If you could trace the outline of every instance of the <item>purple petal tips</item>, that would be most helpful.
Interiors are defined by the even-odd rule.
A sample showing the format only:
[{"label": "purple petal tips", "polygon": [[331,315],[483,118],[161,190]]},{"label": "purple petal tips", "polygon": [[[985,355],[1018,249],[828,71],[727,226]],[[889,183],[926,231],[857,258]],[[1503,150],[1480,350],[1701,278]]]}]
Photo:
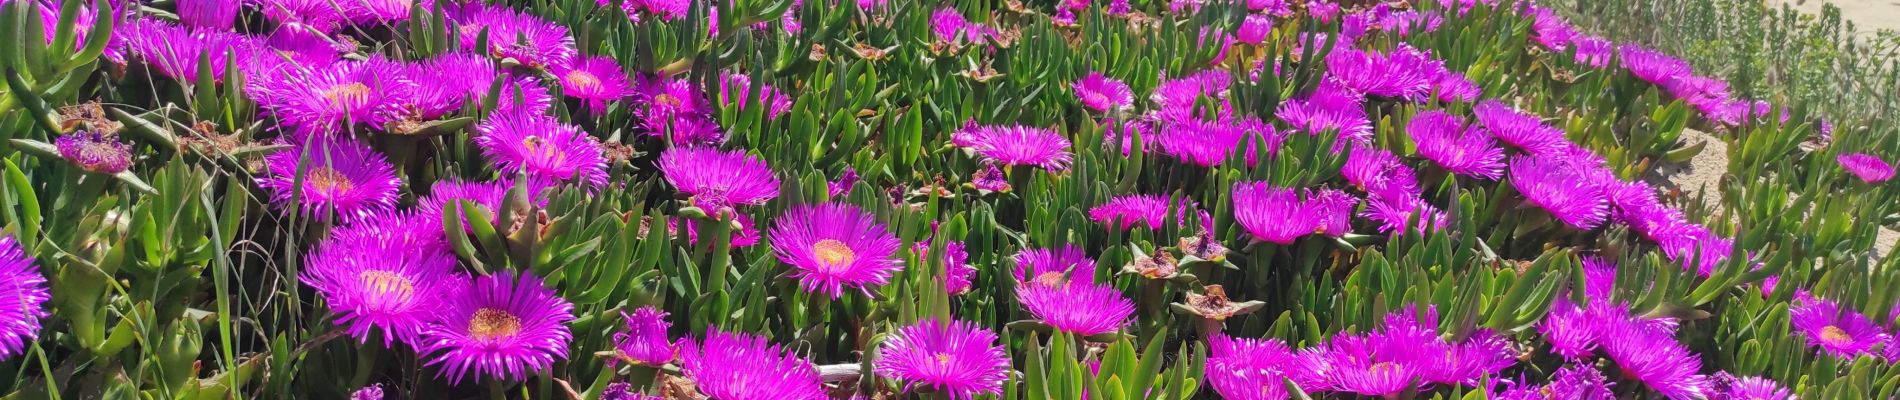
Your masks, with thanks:
[{"label": "purple petal tips", "polygon": [[895,257],[900,241],[870,214],[850,204],[830,203],[826,204],[795,206],[779,217],[769,233],[771,245],[778,260],[794,267],[791,276],[797,279],[803,289],[837,298],[842,296],[845,288],[849,287],[868,294],[872,287],[886,284],[891,276],[903,267]]}]

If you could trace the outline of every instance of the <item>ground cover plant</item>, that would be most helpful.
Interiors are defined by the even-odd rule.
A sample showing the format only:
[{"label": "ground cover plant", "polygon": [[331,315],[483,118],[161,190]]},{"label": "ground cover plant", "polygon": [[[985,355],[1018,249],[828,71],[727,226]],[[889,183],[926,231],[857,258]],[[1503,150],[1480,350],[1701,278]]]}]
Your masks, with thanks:
[{"label": "ground cover plant", "polygon": [[[7,398],[227,398],[844,399],[848,398],[1159,399],[1235,398],[1676,399],[1891,398],[1900,387],[1900,262],[1877,239],[1898,217],[1892,161],[1900,152],[1889,98],[1825,101],[1821,92],[1893,93],[1891,52],[1839,57],[1839,44],[1712,32],[1786,32],[1813,26],[1728,24],[1664,40],[1655,26],[1621,32],[1633,3],[1488,1],[1153,1],[431,0],[6,0],[1,16],[0,58],[0,373]],[[1686,193],[1660,171],[1690,165],[1721,170],[1717,187]],[[1715,54],[1739,54],[1752,62],[1726,67]],[[1828,77],[1858,60],[1872,70]]]}]

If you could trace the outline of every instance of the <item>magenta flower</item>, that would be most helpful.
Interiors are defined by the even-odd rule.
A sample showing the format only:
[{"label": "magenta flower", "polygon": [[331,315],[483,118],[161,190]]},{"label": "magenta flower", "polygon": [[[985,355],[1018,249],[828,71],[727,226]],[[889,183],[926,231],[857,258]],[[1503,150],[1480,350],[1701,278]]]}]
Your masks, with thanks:
[{"label": "magenta flower", "polygon": [[950,241],[945,243],[943,254],[940,260],[946,270],[944,280],[944,290],[951,295],[959,295],[967,293],[972,289],[975,276],[977,272],[976,267],[968,262],[968,255],[964,243],[960,241]]},{"label": "magenta flower", "polygon": [[[509,112],[518,112],[530,114],[545,114],[550,110],[555,99],[542,85],[538,79],[527,76],[521,76],[510,79],[503,77],[504,81],[501,88],[501,92],[494,105],[496,113]],[[488,89],[484,88],[481,93],[486,93]]]},{"label": "magenta flower", "polygon": [[229,30],[243,3],[239,1],[219,0],[181,0],[175,3],[179,20],[182,24],[193,27],[217,30]]},{"label": "magenta flower", "polygon": [[470,377],[506,380],[526,379],[530,374],[548,370],[555,361],[566,358],[572,336],[566,323],[573,319],[573,305],[545,286],[541,279],[530,274],[501,271],[494,274],[477,278],[471,287],[446,301],[435,313],[439,317],[424,329],[418,353],[431,355],[429,365],[442,367],[441,373],[454,382]]},{"label": "magenta flower", "polygon": [[1400,157],[1382,148],[1355,144],[1341,168],[1341,175],[1350,184],[1368,193],[1384,191],[1388,194],[1405,194],[1415,198],[1422,190],[1417,180],[1415,171],[1403,163]]},{"label": "magenta flower", "polygon": [[[1432,91],[1436,93],[1437,99],[1446,103],[1459,102],[1468,103],[1477,100],[1482,94],[1482,89],[1463,74],[1449,69],[1444,66],[1442,61],[1434,61],[1431,66],[1433,78],[1432,83]],[[1413,101],[1421,101],[1421,98],[1412,98]]]},{"label": "magenta flower", "polygon": [[260,77],[258,103],[289,124],[304,128],[308,132],[341,135],[343,128],[351,124],[367,124],[381,127],[399,112],[396,94],[405,92],[408,82],[400,80],[404,68],[399,64],[382,60],[358,62],[340,62],[321,69],[282,68],[283,76]]},{"label": "magenta flower", "polygon": [[1171,209],[1179,210],[1181,214],[1177,215],[1177,222],[1185,221],[1185,211],[1192,208],[1192,204],[1186,200],[1172,208],[1169,207],[1171,199],[1167,196],[1155,195],[1125,195],[1114,197],[1102,204],[1090,209],[1089,213],[1092,221],[1123,230],[1127,230],[1139,223],[1153,230],[1160,230]]},{"label": "magenta flower", "polygon": [[1638,78],[1656,85],[1661,86],[1681,77],[1691,75],[1693,71],[1691,65],[1685,61],[1662,52],[1649,49],[1637,44],[1626,44],[1618,48],[1618,53],[1623,64],[1632,74]]},{"label": "magenta flower", "polygon": [[1133,99],[1133,92],[1125,83],[1105,76],[1098,72],[1092,73],[1073,83],[1072,87],[1077,97],[1084,106],[1099,112],[1107,112],[1132,105]]},{"label": "magenta flower", "polygon": [[550,117],[520,111],[495,113],[474,128],[480,134],[473,139],[487,157],[494,161],[503,173],[512,174],[523,171],[532,178],[569,182],[578,182],[591,187],[603,187],[606,183],[606,161],[598,141],[575,126],[563,124]]},{"label": "magenta flower", "polygon": [[1761,377],[1744,377],[1735,379],[1729,383],[1726,389],[1718,399],[1739,400],[1787,400],[1796,398],[1789,390],[1772,380]]},{"label": "magenta flower", "polygon": [[1475,178],[1496,179],[1502,174],[1504,151],[1493,143],[1489,135],[1482,129],[1468,125],[1461,119],[1439,111],[1429,111],[1415,116],[1408,125],[1407,130],[1417,145],[1417,151],[1420,156],[1432,161],[1448,172]]},{"label": "magenta flower", "polygon": [[1310,190],[1304,195],[1293,189],[1276,187],[1264,182],[1244,182],[1233,185],[1234,219],[1251,234],[1254,240],[1285,245],[1291,244],[1301,236],[1318,233],[1329,233],[1344,227],[1335,220],[1337,214],[1351,209],[1339,207],[1339,200],[1326,200],[1327,194],[1316,194]]},{"label": "magenta flower", "polygon": [[643,11],[658,17],[662,21],[672,21],[687,15],[693,2],[686,0],[625,0],[622,5],[622,9],[631,15]]},{"label": "magenta flower", "polygon": [[1608,66],[1615,49],[1613,42],[1600,37],[1588,35],[1582,35],[1572,40],[1574,51],[1574,60],[1578,63],[1597,68],[1603,68]]},{"label": "magenta flower", "polygon": [[1673,330],[1659,328],[1655,324],[1625,319],[1609,323],[1602,335],[1603,352],[1620,368],[1622,375],[1641,382],[1664,397],[1674,400],[1704,398],[1713,390],[1708,377],[1699,373],[1701,366],[1700,359],[1672,337]]},{"label": "magenta flower", "polygon": [[488,54],[496,58],[513,59],[522,64],[534,68],[544,68],[566,62],[577,55],[575,40],[565,26],[504,7],[492,7],[477,12],[460,21],[460,38],[465,48],[474,48],[482,32],[486,31],[489,45]]},{"label": "magenta flower", "polygon": [[979,327],[975,323],[959,321],[943,322],[933,319],[927,319],[900,329],[884,342],[880,349],[881,356],[875,364],[878,373],[886,377],[908,382],[903,391],[909,392],[919,387],[928,387],[936,392],[948,394],[951,399],[973,399],[980,395],[999,395],[1010,371],[1010,361],[1005,348],[999,343],[997,334]]},{"label": "magenta flower", "polygon": [[1066,245],[1056,249],[1025,249],[1012,257],[1016,265],[1015,276],[1019,283],[1052,286],[1059,286],[1065,281],[1091,283],[1095,282],[1095,273],[1096,267],[1094,261],[1088,257],[1082,248],[1072,245]]},{"label": "magenta flower", "polygon": [[779,260],[794,267],[791,277],[798,278],[803,289],[837,298],[842,296],[844,288],[850,287],[869,295],[870,287],[887,284],[890,276],[903,267],[894,256],[900,245],[900,241],[870,214],[850,204],[828,203],[827,204],[794,206],[779,217],[769,233],[774,252]]},{"label": "magenta flower", "polygon": [[769,118],[777,118],[790,111],[792,105],[792,98],[784,92],[768,84],[757,84],[757,99],[752,98],[752,91],[755,86],[747,75],[726,73],[722,74],[719,100],[723,105],[741,110],[750,102],[755,100],[766,107],[765,115]]},{"label": "magenta flower", "polygon": [[957,39],[962,39],[966,42],[972,44],[981,44],[986,42],[990,32],[988,28],[980,24],[968,20],[956,9],[952,7],[943,7],[934,12],[931,17],[932,29],[938,43],[954,46],[961,44]]},{"label": "magenta flower", "polygon": [[1068,138],[1052,129],[1016,125],[1012,126],[981,126],[964,129],[965,141],[956,145],[973,151],[986,161],[997,164],[1034,166],[1053,171],[1065,170],[1073,158],[1069,150],[1071,143]]},{"label": "magenta flower", "polygon": [[563,95],[581,100],[586,103],[591,112],[597,114],[604,113],[609,102],[620,100],[633,94],[631,84],[623,70],[612,58],[597,56],[593,57],[578,57],[567,63],[553,64],[549,72],[560,80]]},{"label": "magenta flower", "polygon": [[1010,190],[1011,187],[1004,173],[994,163],[985,163],[985,168],[976,171],[972,174],[970,185],[979,191],[988,192],[1001,192]]},{"label": "magenta flower", "polygon": [[685,147],[672,149],[662,154],[657,164],[667,181],[681,192],[692,196],[693,203],[710,211],[742,205],[760,205],[778,196],[779,180],[763,160],[742,150],[725,151],[704,147]]},{"label": "magenta flower", "polygon": [[1398,336],[1339,333],[1319,347],[1310,348],[1309,360],[1316,365],[1317,373],[1326,380],[1320,386],[1328,390],[1370,396],[1388,396],[1414,389],[1422,380],[1421,373],[1430,366],[1432,352],[1442,356],[1442,347],[1425,338],[1414,335]]},{"label": "magenta flower", "polygon": [[643,100],[647,107],[641,115],[649,121],[661,121],[680,117],[684,115],[705,113],[709,108],[697,89],[688,81],[663,78],[641,79],[636,86],[636,97]]},{"label": "magenta flower", "polygon": [[1600,336],[1604,329],[1604,321],[1596,310],[1586,310],[1568,300],[1560,297],[1556,300],[1547,316],[1538,326],[1538,332],[1543,335],[1545,341],[1551,344],[1553,353],[1568,359],[1579,359],[1589,356],[1595,349]]},{"label": "magenta flower", "polygon": [[383,400],[385,395],[379,383],[360,388],[351,394],[348,400]]},{"label": "magenta flower", "polygon": [[1215,99],[1222,109],[1216,110],[1202,110],[1202,112],[1212,111],[1220,115],[1230,114],[1225,99],[1232,84],[1232,75],[1224,71],[1208,70],[1175,79],[1164,80],[1154,90],[1149,98],[1156,103],[1156,109],[1162,121],[1177,121],[1195,118],[1195,109],[1203,98]]},{"label": "magenta flower", "polygon": [[399,130],[405,122],[417,122],[437,119],[462,109],[471,98],[479,99],[487,94],[488,86],[498,75],[493,64],[484,57],[470,54],[455,53],[445,55],[423,62],[400,65],[399,85],[393,88],[389,101],[393,107],[388,112],[387,120],[398,121],[387,124],[393,130]]},{"label": "magenta flower", "polygon": [[1313,366],[1283,342],[1277,339],[1260,339],[1232,338],[1225,335],[1216,335],[1209,338],[1209,350],[1205,370],[1207,382],[1222,398],[1242,400],[1280,400],[1288,397],[1283,381],[1292,380],[1304,390],[1312,390],[1322,386],[1321,378],[1313,373]]},{"label": "magenta flower", "polygon": [[[731,233],[729,242],[732,247],[739,248],[749,247],[757,244],[761,239],[754,223],[751,218],[743,214],[733,213],[733,219],[731,223],[737,225]],[[689,246],[698,244],[700,230],[704,224],[710,224],[716,222],[700,220],[691,220],[683,218],[674,218],[667,221],[669,231],[677,237],[683,234]],[[679,227],[684,223],[684,228]]]},{"label": "magenta flower", "polygon": [[359,24],[383,24],[407,21],[410,16],[410,10],[416,3],[420,2],[425,12],[432,9],[435,0],[336,0],[337,4],[344,8],[343,12],[350,20]]},{"label": "magenta flower", "polygon": [[697,384],[698,392],[716,399],[756,399],[821,400],[830,399],[816,368],[813,364],[768,342],[765,338],[743,333],[728,333],[713,329],[698,345],[687,341],[679,346],[683,375]]},{"label": "magenta flower", "polygon": [[385,347],[394,341],[420,345],[418,340],[427,325],[467,283],[467,278],[457,273],[458,262],[443,240],[439,217],[407,213],[379,213],[375,223],[358,223],[341,229],[309,252],[307,268],[298,279],[316,291],[336,316],[335,322],[360,342],[370,339],[372,331],[381,331]]},{"label": "magenta flower", "polygon": [[621,313],[626,325],[626,331],[614,335],[615,348],[619,356],[641,365],[656,367],[668,364],[675,358],[676,352],[674,345],[667,336],[670,325],[665,319],[667,313],[652,306],[645,306],[636,310],[631,314]]},{"label": "magenta flower", "polygon": [[348,1],[312,0],[257,0],[258,8],[266,18],[281,25],[294,24],[305,25],[326,33],[332,32],[349,21],[341,4],[348,4]]},{"label": "magenta flower", "polygon": [[1532,32],[1532,39],[1547,49],[1560,52],[1566,48],[1579,33],[1575,28],[1566,21],[1553,10],[1542,6],[1531,5],[1526,7],[1528,16],[1533,17]]},{"label": "magenta flower", "polygon": [[366,145],[349,138],[313,139],[307,144],[266,155],[264,170],[258,185],[273,192],[273,201],[287,204],[296,195],[304,212],[311,216],[336,211],[342,221],[353,221],[393,207],[397,199],[400,182],[390,164],[382,155]]},{"label": "magenta flower", "polygon": [[1385,233],[1403,233],[1409,231],[1422,233],[1431,228],[1444,227],[1448,225],[1447,215],[1436,207],[1426,202],[1416,194],[1406,194],[1394,189],[1383,189],[1372,193],[1367,199],[1366,208],[1361,215],[1380,224],[1379,231]]},{"label": "magenta flower", "polygon": [[1726,261],[1733,251],[1734,243],[1732,239],[1725,238],[1705,227],[1686,222],[1676,227],[1664,237],[1657,238],[1658,244],[1669,260],[1682,263],[1684,268],[1694,272],[1703,277],[1709,277]]},{"label": "magenta flower", "polygon": [[214,61],[209,65],[214,81],[222,81],[228,64],[220,61],[227,50],[242,48],[249,45],[244,37],[224,29],[194,28],[171,25],[152,19],[133,21],[114,31],[114,36],[124,36],[123,52],[143,60],[160,75],[184,82],[196,82],[200,57],[209,54]]},{"label": "magenta flower", "polygon": [[28,255],[12,235],[0,236],[0,360],[7,360],[23,353],[29,343],[37,341],[43,318],[48,315],[44,304],[51,298],[47,280],[32,257]]},{"label": "magenta flower", "polygon": [[1875,184],[1884,182],[1892,178],[1895,174],[1895,169],[1887,162],[1875,155],[1867,153],[1848,153],[1837,156],[1837,162],[1847,171],[1866,183]]},{"label": "magenta flower", "polygon": [[1291,128],[1305,132],[1310,135],[1318,135],[1324,132],[1331,132],[1343,139],[1350,139],[1357,142],[1369,142],[1372,136],[1372,123],[1362,105],[1365,99],[1361,95],[1333,82],[1322,82],[1314,92],[1303,98],[1291,99],[1282,104],[1276,113],[1277,117],[1288,124]]},{"label": "magenta flower", "polygon": [[1509,180],[1525,198],[1527,203],[1546,210],[1551,216],[1574,228],[1587,230],[1596,227],[1607,218],[1608,208],[1604,194],[1577,172],[1571,163],[1551,157],[1537,156],[1520,156],[1511,160]]},{"label": "magenta flower", "polygon": [[1487,132],[1497,139],[1530,154],[1539,155],[1549,154],[1567,143],[1562,130],[1546,126],[1537,116],[1521,112],[1495,100],[1487,100],[1474,108],[1475,117],[1484,127]]},{"label": "magenta flower", "polygon": [[108,136],[96,132],[80,131],[58,137],[54,142],[56,148],[61,157],[79,168],[88,172],[107,175],[119,173],[129,169],[133,161],[130,146],[120,141],[114,136]]},{"label": "magenta flower", "polygon": [[[1122,296],[1119,290],[1109,285],[1073,277],[1065,283],[1047,284],[1038,277],[1037,282],[1019,282],[1015,291],[1018,301],[1033,317],[1058,331],[1085,335],[1094,335],[1113,332],[1121,328],[1134,313],[1134,304]],[[1073,276],[1084,276],[1079,272]]]},{"label": "magenta flower", "polygon": [[1186,163],[1207,167],[1220,166],[1228,157],[1229,153],[1239,145],[1241,140],[1247,132],[1229,121],[1192,118],[1188,120],[1165,124],[1159,133],[1154,136],[1154,142],[1159,145],[1161,152],[1175,157]]},{"label": "magenta flower", "polygon": [[1859,354],[1870,353],[1872,348],[1884,340],[1884,333],[1866,317],[1831,300],[1816,299],[1812,301],[1805,301],[1790,310],[1790,324],[1798,330],[1808,341],[1810,345],[1815,346],[1838,358],[1849,359]]},{"label": "magenta flower", "polygon": [[1325,57],[1329,79],[1353,91],[1372,96],[1413,98],[1430,93],[1436,70],[1432,67],[1434,62],[1428,54],[1406,45],[1402,45],[1388,54],[1373,53],[1350,49],[1335,52]]},{"label": "magenta flower", "polygon": [[1235,37],[1238,42],[1249,44],[1258,45],[1264,42],[1273,29],[1273,22],[1272,18],[1266,15],[1253,14],[1246,17],[1236,31]]},{"label": "magenta flower", "polygon": [[1568,365],[1557,370],[1551,377],[1551,381],[1541,387],[1528,385],[1518,385],[1502,393],[1494,393],[1488,398],[1500,400],[1542,400],[1555,399],[1578,400],[1615,400],[1615,396],[1610,390],[1610,385],[1600,371],[1590,365]]}]

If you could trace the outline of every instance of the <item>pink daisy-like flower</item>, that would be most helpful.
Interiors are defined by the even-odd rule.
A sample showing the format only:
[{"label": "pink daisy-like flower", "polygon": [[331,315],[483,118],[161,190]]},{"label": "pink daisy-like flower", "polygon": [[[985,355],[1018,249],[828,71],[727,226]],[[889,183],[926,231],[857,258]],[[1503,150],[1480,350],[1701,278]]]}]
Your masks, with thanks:
[{"label": "pink daisy-like flower", "polygon": [[229,30],[240,9],[244,5],[241,1],[219,0],[180,0],[175,3],[179,21],[185,25],[200,28],[219,30]]},{"label": "pink daisy-like flower", "polygon": [[347,1],[317,0],[256,0],[259,11],[268,19],[279,24],[299,24],[311,27],[325,33],[333,32],[348,21],[344,8],[339,4],[348,4]]},{"label": "pink daisy-like flower", "polygon": [[667,181],[681,192],[692,196],[692,202],[698,206],[714,210],[742,205],[760,205],[778,196],[780,181],[763,160],[742,150],[725,151],[704,147],[673,148],[662,154],[657,164]]},{"label": "pink daisy-like flower", "polygon": [[1119,290],[1112,286],[1079,279],[1070,279],[1066,283],[1050,284],[1039,282],[1019,282],[1015,290],[1018,302],[1036,319],[1059,331],[1084,335],[1093,335],[1113,332],[1121,328],[1134,313],[1134,304],[1122,296]]},{"label": "pink daisy-like flower", "polygon": [[795,206],[780,216],[769,233],[774,252],[779,260],[796,268],[790,276],[798,279],[801,287],[808,291],[829,295],[834,298],[841,297],[846,286],[868,294],[872,286],[885,285],[893,273],[903,268],[895,257],[900,241],[870,214],[850,204],[828,203],[827,204]]},{"label": "pink daisy-like flower", "polygon": [[1095,264],[1082,248],[1072,245],[1067,245],[1056,249],[1025,249],[1012,257],[1016,265],[1015,276],[1019,283],[1058,286],[1066,281],[1091,283],[1095,281]]},{"label": "pink daisy-like flower", "polygon": [[1895,174],[1895,168],[1879,157],[1869,153],[1848,153],[1837,156],[1837,161],[1842,168],[1866,183],[1875,184],[1884,182],[1892,178]]},{"label": "pink daisy-like flower", "polygon": [[677,356],[674,344],[667,336],[670,325],[665,319],[667,313],[652,306],[645,306],[636,310],[631,314],[621,313],[626,325],[626,331],[614,334],[615,348],[619,355],[635,363],[652,367],[659,367],[669,363]]},{"label": "pink daisy-like flower", "polygon": [[[1154,195],[1125,195],[1114,197],[1102,204],[1090,209],[1089,214],[1093,221],[1124,230],[1130,229],[1138,223],[1146,226],[1152,230],[1160,230],[1169,214],[1171,200],[1168,196]],[[1177,223],[1185,219],[1185,211],[1193,207],[1191,202],[1184,200],[1171,209],[1179,210],[1182,214],[1177,215]]]},{"label": "pink daisy-like flower", "polygon": [[1228,157],[1230,152],[1234,150],[1247,132],[1230,121],[1208,120],[1194,118],[1188,120],[1165,124],[1159,133],[1154,138],[1162,153],[1174,156],[1184,162],[1205,167],[1220,166]]},{"label": "pink daisy-like flower", "polygon": [[264,79],[259,84],[258,103],[289,124],[304,128],[307,133],[342,134],[342,129],[350,124],[366,124],[381,127],[399,111],[396,94],[405,92],[410,83],[399,79],[403,74],[403,66],[382,59],[358,62],[340,62],[321,69],[308,70],[293,68],[280,69],[283,75]]},{"label": "pink daisy-like flower", "polygon": [[1495,100],[1486,100],[1473,109],[1477,120],[1482,124],[1487,132],[1500,141],[1511,145],[1527,153],[1537,155],[1550,154],[1567,143],[1562,130],[1546,126],[1537,116],[1519,111]]},{"label": "pink daisy-like flower", "polygon": [[314,289],[337,316],[334,322],[359,341],[368,341],[373,330],[381,331],[385,347],[395,341],[416,344],[427,323],[467,284],[466,278],[456,272],[458,261],[443,239],[439,217],[409,213],[378,213],[377,223],[358,223],[340,229],[310,252],[308,267],[298,279]]},{"label": "pink daisy-like flower", "polygon": [[494,113],[474,129],[480,134],[473,139],[487,157],[497,164],[504,173],[513,174],[524,170],[531,177],[556,181],[579,182],[591,187],[603,187],[606,183],[606,161],[600,146],[596,140],[575,126],[563,124],[550,117],[519,111]]},{"label": "pink daisy-like flower", "polygon": [[1607,323],[1601,344],[1606,355],[1615,362],[1622,375],[1642,383],[1663,396],[1674,400],[1704,398],[1713,391],[1708,376],[1699,373],[1701,366],[1700,359],[1672,337],[1673,331],[1645,321],[1630,320],[1625,317],[1618,321]]},{"label": "pink daisy-like flower", "polygon": [[947,293],[954,295],[959,295],[967,293],[973,288],[973,281],[977,272],[976,267],[968,262],[968,255],[965,244],[960,241],[950,241],[945,244],[943,254],[940,259],[946,270],[944,281],[944,288]]},{"label": "pink daisy-like flower", "polygon": [[566,62],[577,55],[575,40],[565,26],[504,7],[492,7],[480,11],[460,21],[460,38],[465,48],[474,48],[482,32],[486,31],[489,45],[488,52],[492,57],[511,58],[531,68],[544,68]]},{"label": "pink daisy-like flower", "polygon": [[641,79],[636,85],[636,96],[648,107],[640,114],[649,121],[662,121],[690,114],[707,113],[708,107],[700,93],[689,81],[664,78],[654,78],[652,79]]},{"label": "pink daisy-like flower", "polygon": [[1527,7],[1527,14],[1533,18],[1532,31],[1532,39],[1547,49],[1555,51],[1563,51],[1579,33],[1576,29],[1551,9],[1546,7],[1532,5]]},{"label": "pink daisy-like flower", "polygon": [[273,201],[287,203],[297,196],[304,213],[317,216],[334,210],[343,221],[353,221],[393,207],[397,199],[400,182],[388,160],[368,146],[349,138],[313,138],[310,142],[266,156],[264,170],[259,185],[273,192]]},{"label": "pink daisy-like flower", "polygon": [[1417,144],[1417,151],[1420,156],[1432,161],[1445,170],[1455,174],[1484,179],[1497,179],[1503,171],[1503,150],[1495,144],[1483,129],[1468,126],[1463,120],[1440,111],[1429,111],[1415,116],[1408,125],[1407,130]]},{"label": "pink daisy-like flower", "polygon": [[1133,92],[1126,84],[1118,80],[1109,78],[1098,72],[1091,72],[1090,74],[1073,83],[1072,87],[1077,97],[1084,106],[1099,112],[1107,112],[1132,105],[1133,99]]},{"label": "pink daisy-like flower", "polygon": [[1228,72],[1217,70],[1207,70],[1175,79],[1164,80],[1154,90],[1149,99],[1156,103],[1156,109],[1162,121],[1179,121],[1195,117],[1196,107],[1201,104],[1203,98],[1215,99],[1220,110],[1200,110],[1204,113],[1210,111],[1220,115],[1230,114],[1226,100],[1227,93],[1231,87],[1233,77]]},{"label": "pink daisy-like flower", "polygon": [[94,132],[81,131],[61,136],[54,140],[54,145],[62,158],[85,171],[100,174],[116,174],[129,169],[133,161],[130,146],[120,141],[114,136],[109,136]]},{"label": "pink daisy-like flower", "polygon": [[1625,68],[1638,78],[1659,86],[1664,85],[1678,78],[1691,75],[1694,71],[1688,62],[1662,52],[1649,49],[1637,44],[1624,44],[1618,48],[1618,53]]},{"label": "pink daisy-like flower", "polygon": [[1069,151],[1071,144],[1069,139],[1052,129],[1018,126],[981,126],[966,130],[966,142],[957,145],[973,151],[987,161],[1003,165],[1023,165],[1034,166],[1053,171],[1066,169],[1074,156]]},{"label": "pink daisy-like flower", "polygon": [[549,72],[560,80],[563,95],[584,101],[591,112],[597,114],[604,113],[609,102],[620,100],[633,94],[631,84],[623,70],[612,58],[596,56],[594,57],[578,57],[567,63],[554,64]]},{"label": "pink daisy-like flower", "polygon": [[1870,353],[1872,348],[1884,340],[1884,333],[1866,317],[1857,312],[1842,307],[1832,300],[1815,299],[1811,301],[1805,301],[1790,310],[1790,323],[1807,339],[1810,344],[1838,358],[1851,358],[1859,354]]},{"label": "pink daisy-like flower", "polygon": [[1733,379],[1717,399],[1728,400],[1785,400],[1797,398],[1789,390],[1772,380],[1761,377],[1745,377]]},{"label": "pink daisy-like flower", "polygon": [[501,271],[494,274],[477,278],[472,286],[446,301],[437,311],[438,318],[424,329],[418,353],[430,355],[429,365],[442,367],[441,373],[455,383],[470,377],[509,380],[523,379],[534,373],[547,370],[556,361],[568,357],[568,346],[572,336],[566,323],[573,319],[573,305],[545,286],[541,279],[530,274]]},{"label": "pink daisy-like flower", "polygon": [[765,338],[743,333],[727,333],[714,329],[699,343],[684,342],[679,347],[683,375],[695,383],[699,392],[715,399],[753,399],[820,400],[831,399],[814,364],[768,342]]},{"label": "pink daisy-like flower", "polygon": [[1406,44],[1386,54],[1373,53],[1350,49],[1334,52],[1326,57],[1329,79],[1359,93],[1373,96],[1410,98],[1430,93],[1435,76],[1430,56]]},{"label": "pink daisy-like flower", "polygon": [[1513,159],[1510,164],[1509,182],[1525,197],[1527,203],[1545,210],[1558,220],[1577,229],[1592,229],[1602,223],[1608,216],[1608,206],[1603,193],[1577,171],[1572,163],[1550,157],[1538,156],[1521,156]]},{"label": "pink daisy-like flower", "polygon": [[1578,63],[1596,68],[1603,68],[1608,66],[1615,49],[1614,43],[1601,37],[1586,35],[1582,35],[1572,40],[1574,52],[1574,60]]},{"label": "pink daisy-like flower", "polygon": [[1228,399],[1247,400],[1280,400],[1288,397],[1283,381],[1292,380],[1305,390],[1312,390],[1320,386],[1319,377],[1313,373],[1313,366],[1283,342],[1277,339],[1258,339],[1234,338],[1221,334],[1209,338],[1209,352],[1206,362],[1205,373],[1208,384],[1221,396]]},{"label": "pink daisy-like flower", "polygon": [[208,53],[214,61],[208,66],[214,81],[222,81],[228,64],[220,61],[227,50],[240,49],[247,45],[246,37],[220,29],[182,27],[161,22],[154,19],[147,19],[132,22],[113,32],[115,36],[124,36],[123,48],[125,53],[142,60],[159,74],[179,81],[196,82],[198,74],[199,60]]},{"label": "pink daisy-like flower", "polygon": [[1254,240],[1284,245],[1291,244],[1301,236],[1332,231],[1339,227],[1322,215],[1331,215],[1341,211],[1336,205],[1323,207],[1322,196],[1310,191],[1303,195],[1295,189],[1275,187],[1265,182],[1244,182],[1233,185],[1234,219],[1252,235]]},{"label": "pink daisy-like flower", "polygon": [[880,375],[907,382],[905,392],[920,387],[928,387],[953,399],[973,399],[980,395],[1001,395],[1003,382],[1009,378],[1010,362],[1006,350],[998,341],[998,336],[993,332],[979,328],[977,324],[963,321],[943,322],[933,319],[927,319],[897,330],[880,348],[881,357],[874,364]]},{"label": "pink daisy-like flower", "polygon": [[1331,81],[1321,83],[1315,91],[1305,97],[1288,100],[1277,109],[1276,116],[1294,129],[1313,135],[1330,132],[1343,139],[1359,142],[1369,142],[1372,136],[1372,124],[1362,104],[1365,100],[1361,95]]},{"label": "pink daisy-like flower", "polygon": [[42,326],[42,319],[48,315],[45,305],[51,298],[47,280],[32,257],[28,255],[13,236],[0,236],[0,360],[7,360],[23,353],[28,344],[37,340]]},{"label": "pink daisy-like flower", "polygon": [[1254,14],[1245,17],[1235,33],[1235,37],[1238,42],[1242,43],[1258,45],[1264,42],[1273,29],[1273,22],[1272,17],[1265,15]]}]

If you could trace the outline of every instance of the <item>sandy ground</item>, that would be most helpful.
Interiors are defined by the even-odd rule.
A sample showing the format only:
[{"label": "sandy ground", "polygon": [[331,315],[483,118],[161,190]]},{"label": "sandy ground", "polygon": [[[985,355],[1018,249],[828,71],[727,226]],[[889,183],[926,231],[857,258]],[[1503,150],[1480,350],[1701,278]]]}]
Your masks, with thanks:
[{"label": "sandy ground", "polygon": [[1900,31],[1900,0],[1769,0],[1769,4],[1778,7],[1783,4],[1793,4],[1796,9],[1813,14],[1818,14],[1825,3],[1832,3],[1841,9],[1843,18],[1854,23],[1858,31],[1869,35],[1877,29],[1888,29]]},{"label": "sandy ground", "polygon": [[[1706,198],[1710,204],[1718,203],[1719,182],[1726,170],[1728,161],[1726,147],[1719,139],[1708,133],[1691,129],[1684,131],[1682,138],[1684,145],[1692,145],[1702,142],[1708,143],[1704,151],[1685,163],[1659,166],[1653,174],[1644,179],[1650,183],[1666,189],[1679,189],[1686,198],[1693,198],[1707,191]],[[1877,237],[1875,246],[1876,258],[1885,257],[1900,240],[1900,233],[1890,229],[1881,228]],[[1900,12],[1900,6],[1895,6],[1895,12]]]}]

